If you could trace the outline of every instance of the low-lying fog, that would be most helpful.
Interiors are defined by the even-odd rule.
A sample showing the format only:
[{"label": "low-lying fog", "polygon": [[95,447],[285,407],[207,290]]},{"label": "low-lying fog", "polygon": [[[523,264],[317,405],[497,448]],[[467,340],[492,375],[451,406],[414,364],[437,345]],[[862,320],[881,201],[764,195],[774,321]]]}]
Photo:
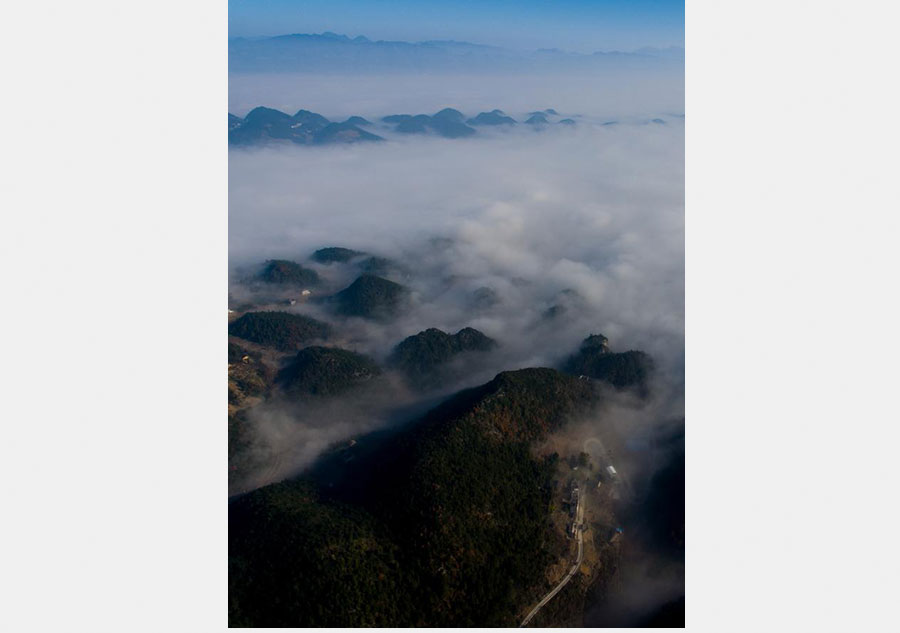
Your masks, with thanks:
[{"label": "low-lying fog", "polygon": [[[327,306],[308,301],[278,308],[335,323],[338,335],[330,342],[384,361],[393,347],[406,337],[432,327],[451,333],[472,326],[499,342],[498,350],[474,358],[462,374],[430,399],[491,380],[499,371],[538,366],[557,367],[592,332],[607,335],[612,351],[639,349],[652,354],[657,368],[653,404],[636,417],[623,408],[613,417],[630,422],[618,426],[644,436],[652,426],[683,418],[684,298],[683,118],[666,116],[663,123],[636,121],[607,126],[585,115],[576,127],[554,126],[538,132],[525,126],[484,132],[474,139],[454,140],[414,135],[379,143],[321,147],[295,146],[230,151],[230,249],[233,303],[257,299],[240,283],[266,259],[292,259],[317,270],[329,286],[318,293],[329,294],[349,285],[360,272],[353,264],[320,265],[306,260],[314,250],[327,246],[342,246],[389,258],[405,269],[391,278],[413,289],[412,307],[390,322],[336,317]],[[265,441],[280,458],[277,470],[269,464],[256,486],[307,467],[328,445],[400,421],[398,411],[418,410],[417,396],[394,383],[388,398],[345,395],[323,415],[320,405],[270,403],[249,412]]]},{"label": "low-lying fog", "polygon": [[[604,126],[583,121],[570,129],[559,126],[539,132],[523,127],[463,140],[412,136],[386,142],[348,146],[271,148],[230,151],[229,249],[232,267],[243,267],[277,257],[303,262],[314,250],[326,246],[345,246],[397,260],[412,272],[404,282],[416,292],[417,308],[389,325],[353,320],[349,329],[359,329],[358,350],[382,357],[398,340],[432,326],[452,332],[470,325],[497,339],[512,356],[510,368],[550,364],[567,354],[590,332],[605,334],[614,350],[644,349],[670,372],[679,373],[683,362],[684,294],[683,119],[667,116],[664,123],[626,123]],[[542,313],[556,303],[570,304],[565,318],[540,327]],[[500,301],[490,308],[476,308],[471,295],[480,288],[490,288]],[[315,307],[301,306],[298,310],[315,315]],[[326,276],[341,274],[320,266]]]},{"label": "low-lying fog", "polygon": [[471,74],[425,73],[369,74],[233,73],[229,76],[229,112],[242,117],[254,107],[262,105],[282,110],[291,114],[302,108],[314,111],[336,120],[355,115],[375,118],[391,114],[431,114],[445,107],[453,107],[472,115],[497,108],[515,113],[553,108],[561,112],[582,113],[604,118],[655,116],[684,113],[684,74],[682,70],[658,69],[610,68],[603,72]]}]

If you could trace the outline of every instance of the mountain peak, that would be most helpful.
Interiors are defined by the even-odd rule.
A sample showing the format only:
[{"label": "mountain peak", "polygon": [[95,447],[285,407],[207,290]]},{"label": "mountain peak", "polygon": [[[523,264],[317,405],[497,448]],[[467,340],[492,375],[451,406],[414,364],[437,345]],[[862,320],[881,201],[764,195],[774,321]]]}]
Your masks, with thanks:
[{"label": "mountain peak", "polygon": [[510,117],[504,115],[501,110],[496,109],[490,112],[481,112],[476,117],[472,118],[466,122],[470,125],[513,125],[517,122]]}]

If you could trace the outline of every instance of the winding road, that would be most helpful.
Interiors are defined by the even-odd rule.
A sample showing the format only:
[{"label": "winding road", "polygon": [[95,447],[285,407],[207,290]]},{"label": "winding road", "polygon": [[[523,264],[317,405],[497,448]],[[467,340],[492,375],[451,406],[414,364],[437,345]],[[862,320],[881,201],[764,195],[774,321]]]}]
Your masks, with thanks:
[{"label": "winding road", "polygon": [[576,512],[577,557],[575,563],[561,582],[542,598],[542,599],[531,611],[520,624],[520,628],[525,627],[541,608],[547,604],[574,576],[581,564],[583,559],[583,524],[584,510],[587,495],[586,491],[579,494],[578,506]]},{"label": "winding road", "polygon": [[[526,627],[540,609],[544,606],[563,589],[574,576],[583,561],[583,520],[587,494],[587,489],[579,497],[578,507],[576,511],[577,556],[575,563],[562,581],[549,592],[542,599],[523,620],[519,627]],[[611,459],[602,440],[597,437],[590,437],[583,442],[583,451],[592,455],[602,463],[611,465]],[[616,478],[626,489],[630,498],[633,493],[631,485],[624,473],[618,472]],[[591,451],[592,445],[595,450]]]}]

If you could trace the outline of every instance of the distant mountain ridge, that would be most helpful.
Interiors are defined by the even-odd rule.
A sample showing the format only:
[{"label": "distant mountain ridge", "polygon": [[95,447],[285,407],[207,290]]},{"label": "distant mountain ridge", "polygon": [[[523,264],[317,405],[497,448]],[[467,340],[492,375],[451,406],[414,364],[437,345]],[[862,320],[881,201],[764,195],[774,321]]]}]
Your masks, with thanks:
[{"label": "distant mountain ridge", "polygon": [[650,67],[683,64],[684,52],[681,47],[659,48],[645,47],[632,52],[595,52],[591,54],[574,53],[555,49],[541,49],[533,51],[516,51],[500,47],[453,40],[436,40],[416,42],[373,40],[361,35],[353,38],[332,32],[318,34],[291,34],[269,37],[250,38],[238,37],[229,39],[229,72],[307,72],[434,71],[438,70],[475,72],[498,71],[572,70],[598,68],[611,64]]},{"label": "distant mountain ridge", "polygon": [[278,110],[265,107],[257,107],[252,110],[242,119],[229,113],[228,122],[229,145],[244,146],[276,142],[309,145],[316,145],[365,141],[382,141],[382,137],[366,131],[349,120],[339,123],[330,121],[322,115],[302,109],[292,116]]},{"label": "distant mountain ridge", "polygon": [[[339,122],[331,121],[323,115],[303,109],[293,115],[271,108],[259,106],[250,111],[244,118],[228,113],[229,144],[235,146],[247,146],[263,144],[286,144],[317,145],[380,141],[386,140],[375,131],[386,133],[435,135],[446,138],[463,138],[476,135],[479,128],[504,128],[514,126],[521,122],[497,109],[480,113],[469,118],[461,111],[447,107],[433,114],[393,114],[381,117],[376,125],[357,114]],[[552,107],[542,111],[532,112],[523,123],[535,129],[542,129],[550,125],[575,125],[575,118],[562,118]],[[663,122],[660,118],[653,122]]]}]

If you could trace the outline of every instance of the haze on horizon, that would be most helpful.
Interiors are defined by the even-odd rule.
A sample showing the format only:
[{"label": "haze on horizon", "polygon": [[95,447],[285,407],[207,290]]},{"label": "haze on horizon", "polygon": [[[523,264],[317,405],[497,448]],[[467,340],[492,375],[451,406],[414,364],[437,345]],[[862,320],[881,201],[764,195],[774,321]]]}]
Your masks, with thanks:
[{"label": "haze on horizon", "polygon": [[684,46],[684,2],[677,0],[559,0],[552,2],[537,0],[461,0],[450,3],[445,0],[393,0],[379,3],[361,0],[270,0],[263,2],[244,0],[229,0],[229,37],[273,36],[296,33],[336,32],[353,37],[361,35],[374,40],[408,41],[453,40],[520,50],[555,49],[588,54],[598,51],[631,51],[646,47],[666,48]]}]

